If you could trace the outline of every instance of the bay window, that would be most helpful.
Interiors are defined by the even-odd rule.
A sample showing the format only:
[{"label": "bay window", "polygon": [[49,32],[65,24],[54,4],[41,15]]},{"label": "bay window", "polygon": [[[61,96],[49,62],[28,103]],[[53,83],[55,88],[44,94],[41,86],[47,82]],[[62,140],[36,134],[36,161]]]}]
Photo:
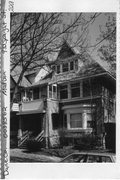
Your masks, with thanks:
[{"label": "bay window", "polygon": [[77,113],[75,114],[70,114],[70,128],[82,128],[82,113]]}]

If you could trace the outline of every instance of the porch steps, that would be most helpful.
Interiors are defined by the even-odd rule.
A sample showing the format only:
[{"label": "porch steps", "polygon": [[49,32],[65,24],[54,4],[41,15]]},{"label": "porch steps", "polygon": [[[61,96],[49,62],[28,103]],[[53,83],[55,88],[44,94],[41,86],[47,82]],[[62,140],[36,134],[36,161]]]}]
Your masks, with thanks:
[{"label": "porch steps", "polygon": [[20,145],[19,148],[22,149],[26,149],[27,147],[27,141],[26,141]]},{"label": "porch steps", "polygon": [[29,136],[26,136],[26,138],[21,138],[23,139],[25,139],[21,141],[23,142],[19,143],[18,147],[21,149],[26,149],[27,147],[27,142],[29,139],[36,140],[38,142],[42,142],[44,139],[44,131],[41,131],[39,135],[38,133],[38,135],[34,137],[33,135],[32,137],[32,133],[29,133]]}]

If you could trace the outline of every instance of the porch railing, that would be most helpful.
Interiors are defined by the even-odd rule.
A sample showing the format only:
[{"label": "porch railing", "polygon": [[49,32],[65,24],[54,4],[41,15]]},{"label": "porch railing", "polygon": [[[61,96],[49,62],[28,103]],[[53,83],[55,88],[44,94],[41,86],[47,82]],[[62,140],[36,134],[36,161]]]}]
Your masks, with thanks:
[{"label": "porch railing", "polygon": [[40,133],[40,135],[39,133],[37,137],[35,137],[35,139],[36,141],[41,142],[43,139],[44,131],[43,129]]},{"label": "porch railing", "polygon": [[26,130],[23,135],[18,141],[18,147],[20,147],[28,138],[29,140],[30,134],[33,132],[30,132],[27,130]]}]

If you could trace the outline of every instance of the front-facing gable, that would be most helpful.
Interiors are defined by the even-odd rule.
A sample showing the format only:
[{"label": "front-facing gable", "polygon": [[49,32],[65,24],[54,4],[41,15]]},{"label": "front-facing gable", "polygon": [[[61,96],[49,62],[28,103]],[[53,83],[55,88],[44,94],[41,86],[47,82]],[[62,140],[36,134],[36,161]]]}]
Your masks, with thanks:
[{"label": "front-facing gable", "polygon": [[64,59],[71,56],[75,55],[75,52],[73,50],[65,40],[64,43],[63,43],[61,48],[58,54],[57,60],[58,59]]}]

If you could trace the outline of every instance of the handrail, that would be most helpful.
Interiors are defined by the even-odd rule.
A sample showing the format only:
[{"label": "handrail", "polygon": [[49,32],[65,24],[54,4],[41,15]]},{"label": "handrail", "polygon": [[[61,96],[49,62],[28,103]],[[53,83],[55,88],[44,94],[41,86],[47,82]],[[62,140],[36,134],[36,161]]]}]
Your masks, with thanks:
[{"label": "handrail", "polygon": [[25,131],[27,132],[20,138],[18,142],[18,146],[22,145],[29,137],[30,133],[29,131]]},{"label": "handrail", "polygon": [[43,137],[44,131],[43,129],[40,133],[41,134],[37,134],[39,135],[35,138],[36,141],[40,141]]}]

